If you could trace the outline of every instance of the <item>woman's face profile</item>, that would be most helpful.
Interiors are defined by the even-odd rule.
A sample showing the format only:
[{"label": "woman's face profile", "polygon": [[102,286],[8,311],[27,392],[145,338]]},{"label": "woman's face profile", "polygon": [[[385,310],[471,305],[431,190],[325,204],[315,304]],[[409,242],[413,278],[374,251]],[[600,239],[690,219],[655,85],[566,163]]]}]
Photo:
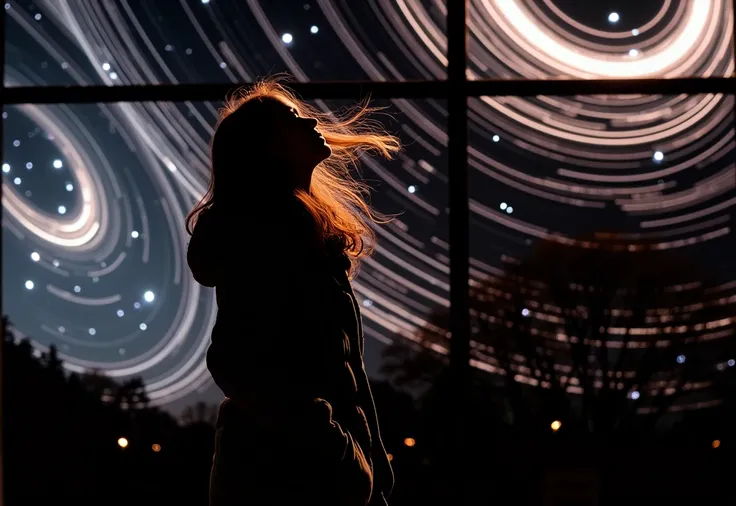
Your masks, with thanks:
[{"label": "woman's face profile", "polygon": [[290,178],[298,188],[308,189],[312,174],[315,167],[331,155],[331,149],[317,128],[318,122],[315,118],[301,117],[296,109],[277,100],[270,99],[263,102],[264,107],[262,111],[266,116],[267,133],[265,144],[273,160],[279,165],[291,171]]},{"label": "woman's face profile", "polygon": [[317,128],[317,119],[300,117],[297,109],[274,98],[265,98],[248,101],[223,121],[217,129],[213,150],[213,167],[219,172],[218,179],[221,183],[217,194],[228,200],[233,192],[238,193],[242,185],[254,183],[253,174],[236,169],[243,163],[243,155],[249,158],[245,163],[261,168],[259,180],[263,183],[272,184],[293,190],[300,189],[309,192],[313,172],[316,166],[331,155],[331,150]]}]

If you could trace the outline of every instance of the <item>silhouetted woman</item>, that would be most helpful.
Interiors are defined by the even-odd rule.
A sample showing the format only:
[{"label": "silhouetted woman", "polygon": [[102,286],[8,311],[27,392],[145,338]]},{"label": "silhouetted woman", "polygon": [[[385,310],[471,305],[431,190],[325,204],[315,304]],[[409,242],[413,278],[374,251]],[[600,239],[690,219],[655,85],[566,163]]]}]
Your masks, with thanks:
[{"label": "silhouetted woman", "polygon": [[207,356],[208,369],[226,397],[220,406],[210,484],[210,505],[322,505],[326,506],[383,505],[393,486],[393,473],[382,442],[374,404],[363,361],[364,339],[360,310],[350,282],[361,258],[371,253],[374,237],[367,221],[378,222],[382,219],[364,201],[366,187],[352,179],[349,170],[362,152],[373,151],[388,157],[399,148],[398,139],[379,130],[366,116],[374,109],[363,105],[336,119],[303,103],[274,79],[260,83],[226,103],[212,143],[212,174],[208,191],[187,217],[187,229],[192,236],[188,249],[188,262],[195,279],[203,285],[216,288],[218,314]]}]

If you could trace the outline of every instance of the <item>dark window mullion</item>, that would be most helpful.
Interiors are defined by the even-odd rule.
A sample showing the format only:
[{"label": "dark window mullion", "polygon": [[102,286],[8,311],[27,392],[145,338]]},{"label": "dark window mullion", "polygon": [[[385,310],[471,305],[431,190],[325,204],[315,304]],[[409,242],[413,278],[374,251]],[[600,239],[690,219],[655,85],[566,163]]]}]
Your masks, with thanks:
[{"label": "dark window mullion", "polygon": [[467,78],[468,38],[467,20],[468,0],[455,0],[448,3],[447,23],[448,59],[448,174],[449,210],[450,316],[449,324],[450,336],[450,361],[448,373],[449,387],[445,390],[449,411],[447,432],[450,445],[448,482],[450,495],[445,501],[462,506],[465,502],[464,497],[467,465],[469,461],[465,454],[467,446],[464,440],[467,405],[464,401],[468,390],[470,346],[469,301],[469,218],[467,150],[468,146],[468,82]]},{"label": "dark window mullion", "polygon": [[[478,80],[468,81],[464,92],[469,96],[527,96],[550,95],[560,96],[606,94],[670,94],[732,93],[736,85],[736,79],[732,77],[710,77],[705,78],[586,80]],[[92,103],[166,101],[172,102],[191,101],[218,101],[234,90],[250,83],[127,85],[119,86],[39,86],[13,87],[2,90],[2,101],[7,104],[30,103],[44,104],[53,103]],[[288,83],[304,99],[357,99],[370,96],[377,99],[400,98],[420,99],[425,98],[445,99],[449,97],[450,86],[448,81],[361,82],[347,81],[322,81]]]}]

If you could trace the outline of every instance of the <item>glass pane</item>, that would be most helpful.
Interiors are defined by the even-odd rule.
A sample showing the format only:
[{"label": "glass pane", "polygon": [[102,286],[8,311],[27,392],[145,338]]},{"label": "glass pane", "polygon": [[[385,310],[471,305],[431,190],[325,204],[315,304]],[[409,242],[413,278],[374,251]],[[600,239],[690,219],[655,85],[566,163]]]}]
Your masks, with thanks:
[{"label": "glass pane", "polygon": [[[152,405],[181,418],[185,423],[207,422],[222,394],[212,384],[204,360],[215,315],[213,292],[193,282],[183,256],[188,239],[182,219],[205,186],[209,142],[220,103],[135,103],[88,105],[8,106],[4,113],[3,206],[3,308],[18,336],[30,336],[37,358],[53,343],[66,370],[81,373],[97,369],[119,382],[141,376]],[[426,431],[417,416],[412,398],[427,382],[405,382],[402,373],[414,354],[410,347],[429,318],[448,305],[447,218],[446,103],[432,100],[375,101],[374,105],[387,107],[375,119],[401,138],[405,149],[392,160],[365,159],[358,177],[373,188],[372,203],[379,212],[398,215],[392,223],[377,228],[378,245],[374,255],[364,263],[353,285],[362,308],[366,339],[365,364],[371,378],[385,445],[392,456],[397,477],[421,473]],[[134,433],[129,426],[110,423],[104,434],[55,431],[60,441],[74,440],[74,445],[91,444],[101,452],[118,452],[117,438],[126,437],[133,452],[121,465],[118,480],[131,475],[139,451],[154,454],[153,444],[160,444],[160,456],[177,455],[149,475],[160,482],[155,490],[188,498],[205,493],[214,435],[206,430],[166,429],[161,433],[177,436],[171,441]],[[416,490],[407,478],[400,478],[394,494],[411,504]],[[101,380],[106,400],[116,404],[114,386]],[[314,105],[336,111],[349,103],[315,101]],[[76,413],[68,423],[88,427],[88,414]],[[93,451],[75,472],[104,457]],[[14,461],[15,449],[4,447],[6,457]],[[99,480],[103,493],[115,485]],[[38,472],[22,474],[18,463],[18,475],[39,478]],[[38,432],[47,429],[38,421]]]},{"label": "glass pane", "polygon": [[[711,447],[734,413],[733,378],[736,342],[734,338],[736,282],[732,220],[736,206],[733,97],[720,95],[672,96],[484,97],[469,100],[469,182],[471,233],[471,313],[475,385],[469,394],[471,425],[490,429],[474,432],[474,451],[490,454],[478,471],[472,493],[481,497],[523,491],[531,505],[550,500],[555,504],[619,504],[643,495],[660,498],[706,493],[712,498],[728,490]],[[694,474],[670,463],[674,453],[698,458],[704,472]],[[644,484],[632,477],[647,476]]]},{"label": "glass pane", "polygon": [[185,0],[164,4],[142,0],[118,1],[99,4],[80,2],[47,3],[24,3],[13,1],[6,3],[6,82],[8,86],[23,85],[205,83],[249,82],[273,73],[288,72],[298,80],[377,80],[442,79],[445,73],[444,5],[433,2],[385,2],[261,1]]},{"label": "glass pane", "polygon": [[582,2],[571,0],[544,0],[531,2],[511,1],[471,1],[469,13],[470,46],[469,51],[469,78],[474,79],[491,78],[528,79],[563,78],[583,79],[729,76],[733,71],[733,3],[727,0],[689,1],[649,0],[645,2],[630,0],[611,2]]}]

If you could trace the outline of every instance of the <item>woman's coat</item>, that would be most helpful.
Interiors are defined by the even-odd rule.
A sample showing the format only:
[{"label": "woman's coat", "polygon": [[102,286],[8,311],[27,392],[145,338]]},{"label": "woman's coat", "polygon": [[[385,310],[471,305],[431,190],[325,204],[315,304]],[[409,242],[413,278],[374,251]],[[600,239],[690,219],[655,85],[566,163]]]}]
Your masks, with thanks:
[{"label": "woman's coat", "polygon": [[347,276],[350,262],[342,253],[326,254],[317,247],[309,215],[297,200],[280,203],[278,215],[264,218],[251,227],[242,227],[243,220],[222,219],[212,208],[200,216],[188,248],[188,262],[196,281],[206,286],[215,286],[219,309],[206,362],[215,381],[227,397],[220,408],[211,481],[211,505],[238,504],[297,504],[383,505],[393,486],[393,473],[381,439],[374,402],[363,362],[364,340],[360,308]]}]

